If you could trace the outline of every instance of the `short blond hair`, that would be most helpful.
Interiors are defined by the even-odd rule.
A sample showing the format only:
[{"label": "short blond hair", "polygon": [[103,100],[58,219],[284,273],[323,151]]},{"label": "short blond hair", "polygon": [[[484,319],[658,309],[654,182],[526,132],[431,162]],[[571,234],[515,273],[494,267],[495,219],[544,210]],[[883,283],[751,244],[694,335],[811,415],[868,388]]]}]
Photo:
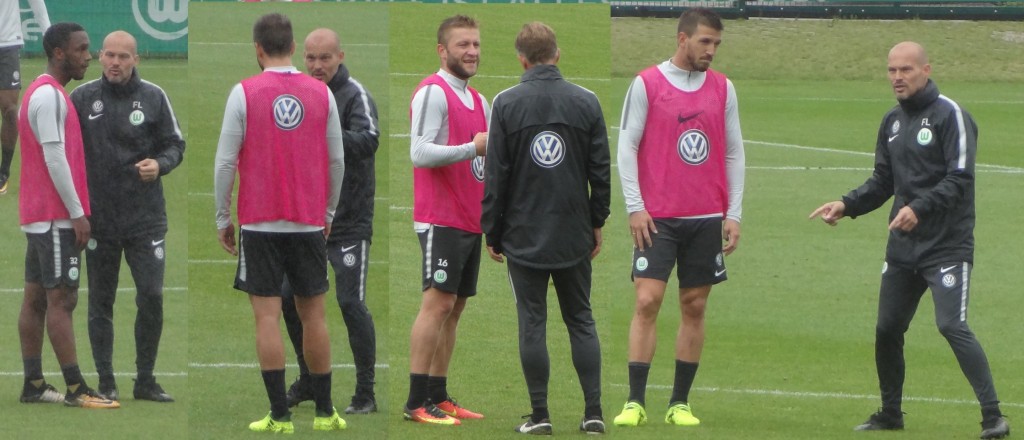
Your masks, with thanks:
[{"label": "short blond hair", "polygon": [[534,65],[554,61],[557,55],[558,50],[555,33],[552,28],[541,22],[532,22],[524,25],[518,34],[515,41],[515,48],[520,55],[525,58],[527,62]]}]

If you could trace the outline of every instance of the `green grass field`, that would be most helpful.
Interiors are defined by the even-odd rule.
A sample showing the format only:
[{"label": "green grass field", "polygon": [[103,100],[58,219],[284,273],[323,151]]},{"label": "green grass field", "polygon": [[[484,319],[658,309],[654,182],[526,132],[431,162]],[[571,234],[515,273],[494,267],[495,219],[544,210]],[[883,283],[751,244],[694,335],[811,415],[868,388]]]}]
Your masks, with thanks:
[{"label": "green grass field", "polygon": [[[1017,324],[1024,274],[1016,265],[1024,256],[1018,232],[1024,169],[1018,121],[1024,110],[1024,23],[812,20],[729,20],[714,67],[731,76],[738,92],[748,166],[741,248],[728,259],[731,280],[715,288],[708,310],[707,341],[691,401],[703,426],[683,431],[660,422],[670,393],[678,303],[668,295],[659,322],[659,345],[647,394],[650,424],[636,429],[608,429],[620,438],[756,439],[863,439],[850,430],[879,406],[873,358],[873,339],[879,275],[884,253],[887,209],[832,228],[805,218],[814,208],[845,193],[869,177],[877,122],[894,101],[885,79],[885,54],[896,41],[913,38],[931,50],[934,77],[941,90],[973,114],[979,126],[976,255],[969,322],[987,351],[1004,411],[1016,420],[1024,410],[1024,379],[1015,368],[1024,362],[1024,327]],[[299,46],[295,61],[301,68],[301,41],[313,27],[328,26],[341,34],[350,72],[373,93],[381,116],[381,145],[377,157],[377,212],[367,300],[378,327],[378,414],[346,417],[350,428],[340,435],[363,439],[498,439],[519,437],[512,430],[531,409],[518,359],[515,310],[504,267],[483,258],[479,290],[463,316],[449,380],[451,394],[488,417],[453,429],[402,422],[401,411],[408,389],[408,333],[419,305],[419,247],[412,229],[408,102],[418,80],[438,69],[434,36],[439,20],[458,12],[481,20],[482,64],[471,84],[489,98],[516,83],[521,72],[513,47],[514,35],[525,21],[542,20],[556,29],[562,51],[560,67],[565,77],[596,92],[603,103],[614,153],[621,103],[633,74],[672,55],[675,19],[609,19],[607,5],[272,4],[192,3],[189,61],[143,61],[139,72],[166,89],[190,138],[184,165],[165,180],[170,215],[165,330],[157,371],[161,384],[180,401],[169,406],[125,400],[120,411],[96,412],[17,404],[22,377],[15,327],[21,297],[24,239],[17,227],[16,178],[10,194],[0,197],[0,298],[6,311],[0,321],[8,336],[0,339],[0,407],[15,439],[87,433],[111,438],[196,439],[256,438],[244,426],[264,414],[268,404],[256,364],[251,309],[244,294],[231,288],[236,260],[219,248],[213,223],[212,168],[225,100],[234,83],[259,71],[250,41],[251,23],[264,12],[281,11],[292,17]],[[969,439],[978,435],[978,406],[945,341],[934,328],[931,301],[924,300],[907,338],[906,430],[900,439]],[[626,349],[634,299],[629,274],[631,248],[617,175],[613,169],[613,200],[603,251],[594,264],[593,303],[603,350],[604,416],[609,422],[627,398]],[[552,302],[549,341],[552,363],[550,406],[556,436],[576,435],[583,399],[571,364],[565,331]],[[346,406],[355,381],[344,327],[333,299],[328,298],[336,407]],[[117,315],[115,357],[122,393],[130,392],[133,361],[131,282],[125,270]],[[86,373],[93,371],[85,325],[86,294],[82,294],[76,322],[80,361]],[[295,410],[296,438],[311,438],[312,404]],[[62,383],[47,343],[43,366],[51,383]],[[42,72],[41,60],[27,60],[22,67],[25,78]],[[289,348],[289,381],[298,373]],[[86,76],[99,76],[98,62]]]}]

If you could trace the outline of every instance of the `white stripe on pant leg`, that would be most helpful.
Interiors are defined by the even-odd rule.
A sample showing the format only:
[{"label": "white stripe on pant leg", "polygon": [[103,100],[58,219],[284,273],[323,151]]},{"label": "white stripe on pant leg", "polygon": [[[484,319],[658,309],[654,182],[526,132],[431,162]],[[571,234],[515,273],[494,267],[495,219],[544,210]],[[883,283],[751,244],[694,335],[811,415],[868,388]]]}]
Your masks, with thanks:
[{"label": "white stripe on pant leg", "polygon": [[518,300],[517,296],[515,292],[515,289],[511,274],[511,270],[508,266],[508,264],[506,264],[507,272],[511,289],[513,295],[514,303],[515,304],[517,304]]},{"label": "white stripe on pant leg", "polygon": [[431,277],[432,248],[432,243],[434,230],[434,226],[432,223],[428,228],[425,249],[424,267],[425,273],[425,279],[430,279]]},{"label": "white stripe on pant leg", "polygon": [[54,252],[54,276],[60,285],[62,269],[61,246],[59,228],[55,225],[51,226],[53,240]]},{"label": "white stripe on pant leg", "polygon": [[961,273],[961,322],[967,321],[967,295],[968,289],[969,275],[970,271],[968,270],[967,261],[961,263],[964,270]]},{"label": "white stripe on pant leg", "polygon": [[366,240],[360,240],[361,251],[359,279],[359,299],[361,302],[365,301],[366,270],[367,260],[367,244]]},{"label": "white stripe on pant leg", "polygon": [[244,246],[242,238],[242,232],[240,228],[239,233],[238,249],[239,253],[239,280],[245,283],[246,279],[246,269],[244,251]]}]

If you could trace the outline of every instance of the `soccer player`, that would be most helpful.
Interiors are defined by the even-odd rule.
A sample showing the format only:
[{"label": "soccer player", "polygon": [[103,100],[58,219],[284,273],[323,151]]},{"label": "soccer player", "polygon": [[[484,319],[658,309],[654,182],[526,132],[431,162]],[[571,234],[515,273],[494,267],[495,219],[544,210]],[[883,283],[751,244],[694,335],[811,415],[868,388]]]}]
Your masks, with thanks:
[{"label": "soccer player", "polygon": [[[375,183],[374,156],[379,144],[379,134],[376,105],[369,93],[360,82],[350,76],[348,69],[343,63],[345,55],[338,36],[334,31],[320,28],[310,32],[304,43],[304,56],[307,73],[328,85],[338,105],[345,150],[345,173],[341,196],[327,242],[328,258],[334,270],[336,295],[346,327],[356,369],[356,388],[350,404],[344,411],[349,414],[366,414],[377,410],[374,393],[375,335],[374,323],[365,301],[370,242],[372,235]],[[312,399],[312,390],[307,366],[302,353],[302,329],[289,288],[283,300],[285,322],[298,359],[301,377],[293,383],[288,392],[289,406],[294,406],[303,401]]]},{"label": "soccer player", "polygon": [[[257,352],[271,409],[267,416],[248,425],[252,431],[287,433],[295,432],[286,398],[284,350],[279,328],[282,283],[287,275],[295,296],[295,303],[304,331],[303,350],[308,364],[316,408],[313,430],[339,430],[347,427],[331,403],[330,347],[323,305],[328,284],[326,239],[338,204],[344,171],[344,156],[338,108],[326,84],[299,72],[290,62],[295,46],[290,19],[274,12],[260,17],[252,29],[257,61],[263,72],[238,83],[229,94],[215,160],[215,196],[219,242],[228,253],[240,256],[234,287],[248,293],[255,317]],[[237,248],[231,215],[230,204],[236,169],[239,176],[238,213],[241,229]]]},{"label": "soccer player", "polygon": [[443,20],[437,31],[437,52],[440,59],[440,71],[424,79],[418,86],[411,102],[411,157],[414,168],[414,225],[423,253],[421,306],[411,331],[410,344],[410,389],[404,412],[406,420],[443,425],[460,425],[460,419],[475,419],[483,416],[458,405],[447,392],[448,367],[454,347],[458,322],[468,298],[475,295],[480,258],[481,238],[480,216],[483,191],[483,156],[486,149],[488,106],[484,97],[468,85],[468,80],[477,73],[480,54],[480,37],[477,22],[468,16],[456,15]]},{"label": "soccer player", "polygon": [[[21,86],[20,64],[19,53],[24,44],[19,6],[19,1],[15,0],[0,1],[0,149],[2,149],[2,160],[0,160],[0,195],[7,193],[12,161],[18,136],[18,99]],[[27,0],[41,31],[45,33],[50,26],[48,14],[43,0]]]},{"label": "soccer player", "polygon": [[92,237],[86,249],[89,280],[89,314],[88,327],[93,356],[99,376],[98,393],[111,400],[119,399],[112,362],[114,333],[113,310],[119,278],[122,254],[129,265],[137,291],[135,301],[138,308],[135,321],[135,333],[137,377],[133,389],[134,399],[168,402],[174,401],[156,381],[153,375],[163,324],[162,294],[165,265],[165,237],[167,230],[167,218],[161,178],[182,162],[185,144],[169,99],[159,86],[141,79],[136,66],[138,59],[136,38],[124,31],[115,31],[105,37],[99,56],[103,70],[100,78],[81,85],[70,94],[81,122],[92,211]]},{"label": "soccer player", "polygon": [[557,66],[560,55],[554,31],[542,22],[525,24],[514,41],[518,58],[525,71],[519,84],[498,94],[493,100],[486,158],[482,224],[491,258],[501,263],[507,256],[508,271],[519,319],[519,354],[531,401],[532,415],[515,431],[528,434],[550,434],[552,430],[547,400],[550,365],[546,343],[548,280],[554,282],[562,317],[568,330],[573,362],[584,395],[585,411],[579,429],[586,433],[603,433],[605,428],[601,406],[601,352],[590,303],[591,261],[601,249],[601,230],[610,210],[610,155],[603,113],[595,93],[564,80]]},{"label": "soccer player", "polygon": [[866,182],[837,201],[826,203],[811,213],[810,218],[820,217],[833,226],[843,217],[855,218],[873,211],[894,197],[889,217],[889,235],[881,281],[875,339],[875,355],[882,407],[854,430],[903,430],[902,395],[905,377],[904,338],[924,291],[931,288],[937,327],[952,349],[981,406],[981,439],[1003,438],[1009,434],[1009,426],[1001,412],[987,357],[967,322],[970,278],[973,267],[975,212],[975,170],[978,130],[973,118],[953,100],[941,94],[930,76],[931,68],[926,50],[916,42],[900,42],[888,52],[888,78],[898,103],[884,115],[877,135],[874,172]]},{"label": "soccer player", "polygon": [[624,103],[618,149],[618,162],[634,245],[632,273],[636,291],[636,305],[629,332],[629,396],[622,412],[613,420],[617,426],[635,426],[646,423],[645,392],[656,340],[655,325],[673,266],[677,266],[681,320],[676,338],[674,384],[665,423],[690,427],[700,423],[691,410],[688,396],[698,368],[705,337],[704,330],[705,308],[713,285],[727,280],[724,257],[735,250],[739,241],[744,175],[744,154],[736,94],[732,81],[710,67],[722,38],[723,25],[718,15],[709,9],[693,8],[680,15],[677,32],[677,48],[671,59],[642,71],[633,81]]},{"label": "soccer player", "polygon": [[[25,380],[20,400],[26,403],[41,402],[54,403],[62,401],[68,406],[88,408],[119,408],[118,402],[103,398],[88,386],[82,378],[77,358],[72,319],[77,302],[80,271],[80,253],[90,238],[90,209],[80,126],[74,107],[63,87],[73,79],[81,81],[91,59],[88,34],[77,23],[56,23],[43,36],[43,46],[47,56],[47,69],[28,88],[19,112],[18,127],[22,139],[21,188],[19,195],[20,224],[28,240],[25,263],[25,292],[18,325],[25,372]],[[67,393],[62,395],[43,379],[41,356],[44,330],[48,334],[67,386]]]}]

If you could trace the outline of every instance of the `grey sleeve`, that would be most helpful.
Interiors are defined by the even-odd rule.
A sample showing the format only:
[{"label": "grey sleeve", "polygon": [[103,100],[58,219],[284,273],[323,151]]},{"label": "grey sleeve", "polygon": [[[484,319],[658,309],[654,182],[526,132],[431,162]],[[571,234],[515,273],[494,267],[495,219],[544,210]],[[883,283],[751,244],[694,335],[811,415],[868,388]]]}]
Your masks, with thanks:
[{"label": "grey sleeve", "polygon": [[642,78],[637,75],[626,93],[620,124],[617,151],[617,161],[621,183],[628,213],[645,210],[644,203],[638,181],[638,166],[637,157],[639,144],[642,137],[645,126],[648,108],[646,88]]},{"label": "grey sleeve", "polygon": [[[447,123],[447,102],[443,92],[440,88],[434,85],[430,85],[419,89],[412,100],[411,109],[411,125],[410,136],[411,142],[410,157],[414,167],[427,168],[438,167],[473,159],[476,155],[475,145],[471,142],[460,145],[451,146],[437,143],[439,135],[442,131],[442,125]],[[447,133],[447,126],[443,131]]]},{"label": "grey sleeve", "polygon": [[231,198],[237,166],[238,157],[244,136],[245,124],[245,110],[246,106],[244,93],[239,83],[232,90],[228,98],[223,119],[222,128],[216,151],[214,173],[214,191],[216,211],[216,224],[218,229],[227,228],[231,223]]},{"label": "grey sleeve", "polygon": [[326,224],[330,225],[333,221],[340,197],[345,170],[343,136],[337,104],[335,99],[329,95],[329,109],[327,127],[328,154],[329,158],[330,191],[328,195],[326,209]]},{"label": "grey sleeve", "polygon": [[742,216],[742,202],[744,190],[745,172],[745,155],[744,146],[740,124],[737,95],[732,80],[727,80],[727,96],[725,112],[726,136],[726,152],[725,161],[728,190],[729,204],[726,218],[732,219],[739,222]]}]

